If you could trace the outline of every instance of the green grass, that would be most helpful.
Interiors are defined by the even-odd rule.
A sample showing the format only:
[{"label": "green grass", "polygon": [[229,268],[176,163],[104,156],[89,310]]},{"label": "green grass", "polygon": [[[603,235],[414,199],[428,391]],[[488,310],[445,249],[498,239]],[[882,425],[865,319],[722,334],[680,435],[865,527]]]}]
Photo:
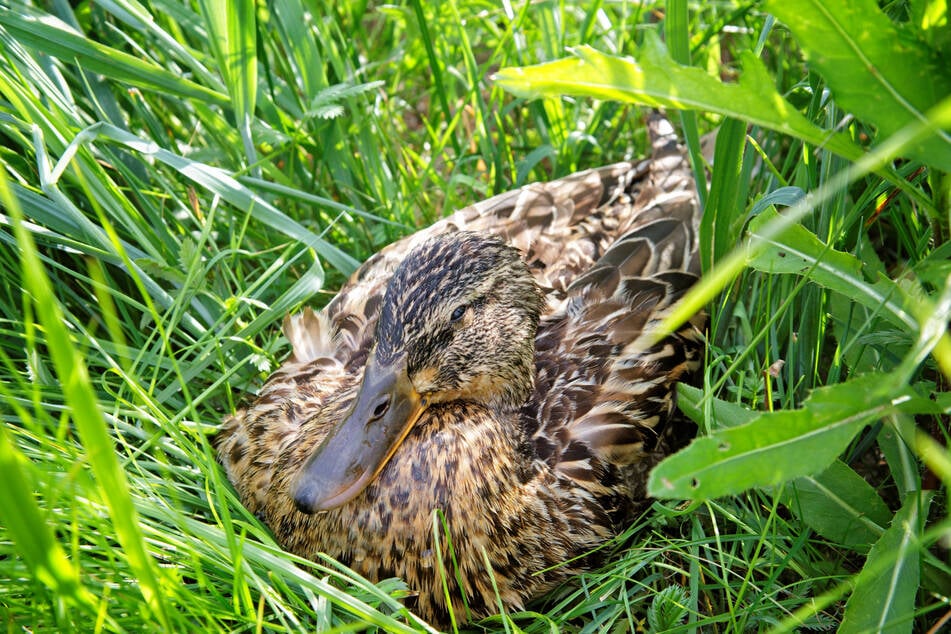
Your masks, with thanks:
[{"label": "green grass", "polygon": [[[254,391],[288,353],[277,324],[292,309],[325,303],[354,267],[376,250],[460,207],[520,184],[645,154],[640,105],[669,105],[704,179],[706,281],[694,300],[710,312],[709,345],[701,391],[684,392],[682,402],[713,445],[750,440],[773,458],[737,453],[738,471],[696,450],[664,472],[684,483],[617,541],[609,565],[532,604],[530,613],[486,620],[487,629],[610,631],[929,631],[949,615],[951,572],[947,564],[948,382],[951,378],[949,201],[951,197],[947,58],[951,36],[942,4],[914,0],[863,7],[872,32],[904,40],[904,54],[925,56],[896,77],[884,62],[865,80],[861,71],[882,61],[876,41],[864,40],[850,53],[873,60],[841,74],[811,55],[836,45],[823,30],[824,3],[791,2],[788,28],[768,17],[783,3],[471,2],[377,4],[317,2],[61,2],[0,2],[0,417],[0,617],[9,631],[292,631],[424,628],[398,604],[406,589],[396,579],[370,585],[331,561],[305,562],[280,551],[266,528],[243,509],[216,463],[208,439],[221,418]],[[535,79],[492,81],[497,70],[563,59],[574,46],[642,59],[657,35],[668,43],[641,92],[621,60],[590,57],[589,63],[625,69],[601,90],[544,66]],[[787,100],[789,111],[762,105],[719,83],[739,78]],[[700,134],[720,128],[712,170],[700,169]],[[811,429],[767,447],[765,429]],[[785,230],[770,214],[774,205],[799,229]],[[695,97],[695,109],[677,115],[674,105]],[[805,254],[794,270],[784,270],[791,252]]]}]

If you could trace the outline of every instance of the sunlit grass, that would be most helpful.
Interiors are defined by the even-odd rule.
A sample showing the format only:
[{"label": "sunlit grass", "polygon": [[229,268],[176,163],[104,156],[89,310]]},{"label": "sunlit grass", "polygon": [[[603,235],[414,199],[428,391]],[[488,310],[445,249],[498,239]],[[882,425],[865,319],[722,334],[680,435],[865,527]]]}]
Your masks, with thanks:
[{"label": "sunlit grass", "polygon": [[[858,143],[875,131],[849,120],[804,66],[794,43],[752,4],[504,3],[475,2],[363,4],[282,2],[182,3],[166,0],[142,4],[0,2],[0,153],[5,183],[0,224],[0,477],[0,614],[11,630],[306,631],[370,627],[392,632],[426,628],[399,603],[407,590],[397,579],[370,584],[330,561],[306,562],[280,551],[266,527],[240,506],[207,441],[221,418],[257,388],[288,352],[277,327],[283,315],[305,304],[322,306],[357,264],[381,247],[459,207],[523,183],[644,154],[642,115],[633,107],[581,98],[518,100],[489,80],[498,69],[552,61],[583,43],[610,54],[633,55],[649,29],[665,36],[675,59],[727,77],[741,51],[760,51],[775,85],[818,129],[847,129]],[[700,504],[661,502],[613,544],[608,565],[529,605],[531,612],[485,621],[490,629],[767,631],[795,617],[817,631],[837,627],[863,555],[815,532],[791,507],[788,484]],[[731,225],[704,229],[711,257],[731,253],[760,198],[784,186],[829,193],[801,222],[823,242],[864,262],[866,282],[883,275],[926,306],[942,308],[951,255],[940,173],[911,160],[841,183],[848,160],[783,135],[733,122],[722,127],[710,180],[716,217]],[[745,269],[711,304],[703,394],[760,411],[798,408],[813,389],[871,371],[893,372],[916,341],[875,312],[804,278]],[[851,444],[843,459],[870,482],[893,514],[923,477],[911,444],[916,430],[946,446],[946,377],[929,358],[908,368],[908,382],[936,400],[935,414],[874,423]],[[937,622],[949,593],[948,568],[932,548],[946,528],[937,522],[923,540],[917,628]],[[703,157],[699,138],[721,121],[699,112],[684,118],[689,153]],[[921,440],[921,454],[943,475],[940,451]],[[938,495],[931,516],[945,518],[945,501]]]}]

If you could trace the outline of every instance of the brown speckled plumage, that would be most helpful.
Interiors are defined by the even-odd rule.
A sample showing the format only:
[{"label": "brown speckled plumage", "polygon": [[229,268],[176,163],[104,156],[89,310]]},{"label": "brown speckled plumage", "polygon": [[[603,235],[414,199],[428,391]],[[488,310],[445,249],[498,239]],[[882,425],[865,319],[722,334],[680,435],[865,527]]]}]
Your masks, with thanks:
[{"label": "brown speckled plumage", "polygon": [[[324,310],[291,316],[283,324],[294,353],[270,378],[254,402],[227,419],[215,440],[219,456],[245,505],[269,525],[284,548],[308,558],[326,552],[371,579],[399,576],[420,594],[414,607],[422,617],[445,624],[448,614],[433,545],[433,510],[444,512],[460,574],[446,557],[453,611],[460,620],[496,612],[496,595],[483,561],[488,557],[502,602],[514,609],[592,563],[585,555],[615,534],[642,502],[647,472],[665,452],[676,381],[694,371],[701,361],[700,318],[653,346],[644,337],[699,274],[696,237],[699,212],[690,171],[666,120],[655,116],[649,123],[654,141],[653,159],[581,172],[551,183],[531,185],[472,206],[381,251],[366,262]],[[399,374],[418,402],[405,406],[420,416],[371,479],[333,504],[308,474],[324,475],[334,456],[313,458],[337,426],[361,411],[367,362],[391,379]],[[390,399],[377,405],[381,418],[389,417]]]}]

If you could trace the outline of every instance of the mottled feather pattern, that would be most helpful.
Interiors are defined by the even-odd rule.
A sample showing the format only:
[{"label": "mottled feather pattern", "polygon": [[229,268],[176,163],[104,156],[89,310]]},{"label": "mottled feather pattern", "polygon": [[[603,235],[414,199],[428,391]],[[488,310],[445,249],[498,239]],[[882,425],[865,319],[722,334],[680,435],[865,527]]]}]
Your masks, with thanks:
[{"label": "mottled feather pattern", "polygon": [[[642,504],[647,472],[669,448],[676,381],[688,378],[701,364],[703,315],[660,343],[651,343],[650,331],[699,276],[697,249],[698,206],[689,167],[667,121],[657,116],[648,121],[654,145],[651,159],[588,170],[551,183],[530,185],[476,204],[380,251],[366,262],[321,312],[306,310],[285,320],[284,331],[294,351],[251,404],[226,420],[215,442],[221,461],[245,505],[268,524],[284,548],[311,559],[323,551],[372,579],[399,575],[418,593],[414,609],[424,617],[444,625],[450,609],[460,618],[494,613],[496,592],[484,566],[483,548],[491,563],[499,595],[504,604],[514,609],[593,563],[588,554],[609,539]],[[511,295],[532,304],[539,293],[537,329],[524,327],[534,341],[534,367],[512,382],[522,404],[511,411],[464,396],[428,408],[379,476],[351,503],[310,516],[297,510],[289,494],[300,468],[354,401],[369,355],[380,354],[375,335],[387,297],[401,296],[400,312],[383,317],[394,340],[378,346],[405,347],[399,320],[427,323],[455,305],[457,289],[426,273],[448,265],[464,279],[486,275],[473,268],[500,268],[490,280],[514,277],[478,253],[440,255],[439,237],[465,233],[495,236],[518,250],[537,286]],[[452,604],[444,605],[441,578],[432,551],[432,510],[444,512],[461,574],[448,574]],[[420,275],[388,288],[401,262],[424,251],[431,261],[419,263]],[[462,236],[453,248],[470,243]]]}]

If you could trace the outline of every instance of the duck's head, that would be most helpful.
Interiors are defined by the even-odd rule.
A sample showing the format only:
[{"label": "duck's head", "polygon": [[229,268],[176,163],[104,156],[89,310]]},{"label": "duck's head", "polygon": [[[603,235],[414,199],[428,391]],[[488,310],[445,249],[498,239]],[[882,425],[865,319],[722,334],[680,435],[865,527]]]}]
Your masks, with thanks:
[{"label": "duck's head", "polygon": [[413,250],[399,265],[387,287],[376,330],[376,344],[369,357],[355,402],[309,458],[297,479],[292,494],[297,508],[308,513],[337,508],[362,492],[386,465],[426,408],[435,404],[456,401],[477,402],[497,411],[519,408],[532,392],[534,372],[534,340],[544,295],[516,250],[497,239],[462,232],[436,237]]}]

